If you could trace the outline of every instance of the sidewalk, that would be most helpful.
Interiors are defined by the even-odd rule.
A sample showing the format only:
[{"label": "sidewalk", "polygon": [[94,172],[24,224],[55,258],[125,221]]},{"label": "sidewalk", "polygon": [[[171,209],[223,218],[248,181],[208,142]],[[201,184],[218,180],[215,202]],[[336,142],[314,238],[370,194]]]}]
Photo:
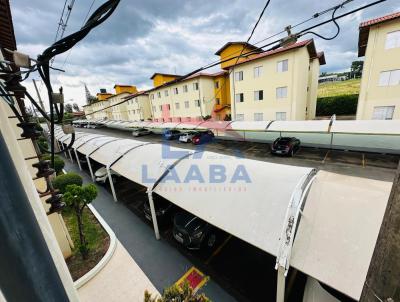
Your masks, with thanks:
[{"label": "sidewalk", "polygon": [[[114,202],[110,193],[103,186],[98,186],[98,197],[92,204],[95,208],[102,216],[115,233],[118,239],[140,268],[154,285],[159,292],[162,292],[164,288],[173,284],[183,276],[187,270],[193,266],[191,262],[166,242],[163,240],[156,240],[152,229],[146,225],[143,221],[122,204]],[[207,284],[201,289],[212,301],[219,302],[237,301],[212,280],[209,280]],[[82,175],[85,183],[91,182],[89,175],[84,172],[80,172],[78,167],[65,159],[65,169],[68,171],[73,171]]]}]

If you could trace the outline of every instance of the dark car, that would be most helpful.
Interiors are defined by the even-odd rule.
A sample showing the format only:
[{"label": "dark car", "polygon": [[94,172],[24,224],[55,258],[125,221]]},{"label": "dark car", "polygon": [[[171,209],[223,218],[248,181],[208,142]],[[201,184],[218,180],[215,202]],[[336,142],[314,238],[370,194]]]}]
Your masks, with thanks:
[{"label": "dark car", "polygon": [[211,248],[215,245],[216,239],[216,229],[212,225],[201,219],[187,212],[177,212],[174,217],[173,235],[176,240],[187,248],[190,249],[200,249],[202,246]]},{"label": "dark car", "polygon": [[163,137],[167,140],[171,140],[178,139],[181,134],[181,132],[177,130],[171,129],[165,129],[163,133]]},{"label": "dark car", "polygon": [[287,155],[292,156],[299,150],[300,146],[300,140],[294,137],[278,137],[273,143],[271,147],[271,154]]},{"label": "dark car", "polygon": [[[173,204],[166,200],[162,199],[158,199],[154,196],[153,195],[154,201],[155,211],[157,219],[157,222],[160,218],[160,221],[172,221],[170,220],[173,210],[174,212],[174,208]],[[152,221],[152,218],[150,205],[148,200],[146,200],[144,204],[144,212],[145,218],[149,220],[150,221]]]},{"label": "dark car", "polygon": [[211,130],[207,131],[199,132],[192,137],[192,143],[196,145],[202,144],[204,143],[211,142],[214,138],[214,134]]}]

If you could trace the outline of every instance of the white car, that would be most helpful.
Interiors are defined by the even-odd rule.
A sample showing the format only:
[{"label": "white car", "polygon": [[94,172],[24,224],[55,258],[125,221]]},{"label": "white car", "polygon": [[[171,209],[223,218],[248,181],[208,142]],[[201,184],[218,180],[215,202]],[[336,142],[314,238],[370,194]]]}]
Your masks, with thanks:
[{"label": "white car", "polygon": [[[95,175],[95,181],[99,183],[105,184],[108,179],[108,177],[106,167],[102,167],[96,171],[94,175]],[[110,171],[112,178],[113,182],[115,182],[115,177],[119,177],[120,175],[117,173],[111,170]]]},{"label": "white car", "polygon": [[137,137],[151,134],[151,131],[147,129],[143,128],[141,128],[134,130],[132,133],[132,135],[135,137]]},{"label": "white car", "polygon": [[186,143],[191,142],[194,135],[198,133],[194,131],[191,131],[183,134],[179,137],[179,141],[182,142]]}]

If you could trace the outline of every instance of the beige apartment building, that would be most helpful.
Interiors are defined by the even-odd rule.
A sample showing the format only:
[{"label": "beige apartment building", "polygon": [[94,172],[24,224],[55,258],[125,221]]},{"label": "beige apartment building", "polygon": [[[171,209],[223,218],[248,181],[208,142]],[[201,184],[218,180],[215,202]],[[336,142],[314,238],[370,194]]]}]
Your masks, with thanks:
[{"label": "beige apartment building", "polygon": [[360,23],[358,57],[365,57],[360,92],[357,111],[357,119],[363,120],[374,119],[388,120],[393,119],[400,119],[400,12],[399,12]]},{"label": "beige apartment building", "polygon": [[[173,82],[174,77],[177,78],[180,76],[161,74],[158,73],[152,76],[155,88],[149,91],[151,109],[154,121],[165,122],[183,122],[203,120],[204,117],[211,116],[215,104],[214,83],[214,75],[206,73],[198,73],[184,80],[177,83]],[[167,80],[163,79],[167,77]]]},{"label": "beige apartment building", "polygon": [[[296,43],[270,51],[253,54],[247,58],[240,61],[233,67],[235,62],[223,68],[229,69],[230,79],[232,120],[243,121],[288,120],[310,120],[315,118],[319,70],[321,65],[325,64],[324,53],[316,51],[313,39]],[[227,47],[233,47],[235,44],[227,44]]]},{"label": "beige apartment building", "polygon": [[129,121],[142,121],[151,120],[152,118],[152,113],[149,98],[149,94],[145,92],[138,92],[138,93],[131,95],[126,103],[126,106],[128,118]]}]

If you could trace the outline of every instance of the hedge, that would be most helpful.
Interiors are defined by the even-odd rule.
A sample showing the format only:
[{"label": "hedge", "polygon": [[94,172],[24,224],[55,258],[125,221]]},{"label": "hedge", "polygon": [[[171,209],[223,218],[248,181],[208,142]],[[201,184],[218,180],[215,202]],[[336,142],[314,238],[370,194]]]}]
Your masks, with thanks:
[{"label": "hedge", "polygon": [[358,94],[354,94],[350,95],[341,95],[337,96],[317,98],[317,102],[316,115],[319,116],[330,116],[334,114],[339,115],[355,115],[357,110],[358,98]]},{"label": "hedge", "polygon": [[[64,168],[65,164],[64,160],[60,157],[60,156],[56,155],[54,157],[54,168],[57,174],[61,173],[62,169]],[[43,160],[50,160],[51,158],[50,154],[45,154],[40,158]]]},{"label": "hedge", "polygon": [[67,186],[70,185],[74,184],[80,186],[81,186],[83,182],[82,178],[79,174],[72,172],[68,172],[70,173],[60,175],[55,178],[52,183],[53,183],[54,188],[59,190],[61,193],[65,193],[66,189]]}]

